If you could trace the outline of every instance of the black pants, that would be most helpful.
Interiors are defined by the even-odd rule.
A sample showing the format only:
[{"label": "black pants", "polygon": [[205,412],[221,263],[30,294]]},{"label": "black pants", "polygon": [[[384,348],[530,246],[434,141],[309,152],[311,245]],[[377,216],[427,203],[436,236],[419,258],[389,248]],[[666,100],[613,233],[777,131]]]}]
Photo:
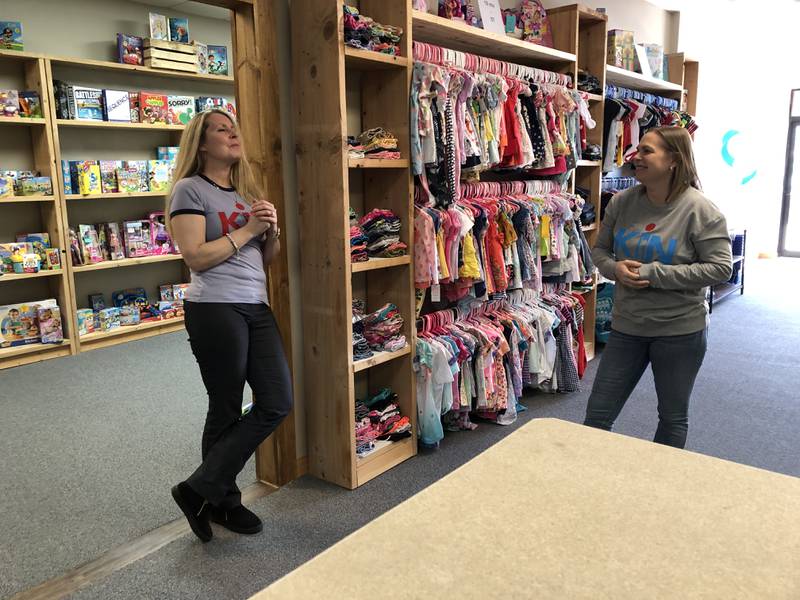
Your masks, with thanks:
[{"label": "black pants", "polygon": [[[185,323],[191,347],[199,366],[209,399],[209,405],[202,440],[202,463],[187,481],[191,488],[215,506],[232,508],[241,504],[241,495],[236,483],[236,477],[261,442],[268,437],[292,409],[291,379],[279,331],[270,308],[263,304],[198,303],[185,302]],[[242,402],[245,380],[254,391],[254,405],[249,413],[242,417]]]}]

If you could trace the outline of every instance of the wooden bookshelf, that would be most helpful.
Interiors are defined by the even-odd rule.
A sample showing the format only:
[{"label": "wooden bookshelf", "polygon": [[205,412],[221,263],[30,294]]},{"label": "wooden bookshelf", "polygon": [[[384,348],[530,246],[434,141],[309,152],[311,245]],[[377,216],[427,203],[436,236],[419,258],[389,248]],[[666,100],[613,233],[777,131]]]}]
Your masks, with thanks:
[{"label": "wooden bookshelf", "polygon": [[33,273],[24,273],[20,274],[12,273],[7,273],[0,275],[0,284],[29,279],[33,279],[49,277],[62,276],[65,272],[60,269],[54,270],[46,270]]},{"label": "wooden bookshelf", "polygon": [[413,35],[415,40],[474,54],[483,55],[507,61],[534,66],[555,66],[576,62],[575,54],[497,34],[459,22],[453,21],[425,12],[413,10]]},{"label": "wooden bookshelf", "polygon": [[160,77],[172,79],[179,79],[200,81],[204,83],[211,82],[229,85],[233,84],[234,80],[233,76],[222,76],[158,69],[142,66],[123,64],[110,61],[103,61],[90,59],[50,56],[49,60],[53,66],[70,66],[82,69],[124,72],[143,75],[149,77]]},{"label": "wooden bookshelf", "polygon": [[43,118],[34,118],[12,117],[0,117],[0,125],[21,126],[38,126],[47,124],[47,119]]},{"label": "wooden bookshelf", "polygon": [[360,70],[380,70],[390,68],[406,69],[409,65],[409,60],[407,57],[391,55],[373,51],[346,47],[345,50],[345,63],[347,67]]},{"label": "wooden bookshelf", "polygon": [[0,370],[38,362],[48,359],[72,354],[73,348],[73,344],[71,340],[67,338],[60,344],[46,344],[38,343],[4,348],[0,348]]},{"label": "wooden bookshelf", "polygon": [[409,163],[408,159],[368,159],[348,159],[348,167],[354,169],[358,168],[363,169],[406,169],[409,167]]},{"label": "wooden bookshelf", "polygon": [[364,457],[357,457],[356,461],[357,483],[359,486],[364,484],[378,476],[384,472],[410,458],[416,454],[415,435],[412,431],[412,436],[408,438],[387,445],[371,453]]},{"label": "wooden bookshelf", "polygon": [[390,258],[370,258],[369,260],[361,262],[356,262],[351,264],[351,272],[354,273],[364,272],[379,269],[383,269],[395,267],[403,265],[407,265],[411,264],[411,257],[407,255],[405,256]]},{"label": "wooden bookshelf", "polygon": [[93,200],[122,199],[141,198],[166,198],[167,194],[164,192],[139,192],[127,193],[119,192],[117,193],[108,193],[89,195],[73,194],[65,195],[64,198],[68,201]]},{"label": "wooden bookshelf", "polygon": [[186,128],[182,125],[174,125],[159,123],[152,124],[144,123],[135,123],[113,122],[94,120],[87,120],[57,119],[56,124],[60,127],[92,128],[97,129],[130,130],[148,130],[171,131],[182,131]]},{"label": "wooden bookshelf", "polygon": [[16,196],[4,198],[0,198],[0,204],[24,203],[35,202],[53,202],[57,199],[55,196],[39,195],[34,195],[32,196]]},{"label": "wooden bookshelf", "polygon": [[101,270],[136,266],[174,261],[180,261],[184,258],[179,254],[171,254],[167,255],[163,255],[142,257],[100,262],[86,265],[72,266],[74,272],[78,273]]},{"label": "wooden bookshelf", "polygon": [[184,317],[178,317],[170,319],[143,323],[132,326],[122,326],[106,331],[95,332],[79,336],[81,351],[96,350],[123,342],[133,341],[167,333],[179,331],[184,329]]}]

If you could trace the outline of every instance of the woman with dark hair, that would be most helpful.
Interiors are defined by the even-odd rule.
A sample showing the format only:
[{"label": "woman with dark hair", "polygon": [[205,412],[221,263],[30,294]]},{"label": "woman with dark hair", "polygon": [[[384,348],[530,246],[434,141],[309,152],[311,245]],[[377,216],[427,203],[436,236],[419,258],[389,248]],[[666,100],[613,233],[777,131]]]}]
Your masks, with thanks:
[{"label": "woman with dark hair", "polygon": [[640,184],[613,197],[608,206],[592,256],[600,272],[607,278],[616,281],[611,335],[602,356],[586,411],[585,425],[609,430],[649,364],[653,371],[658,402],[659,422],[654,441],[683,449],[687,437],[689,399],[706,351],[708,315],[706,300],[706,287],[729,280],[732,270],[731,244],[725,216],[701,193],[689,134],[682,128],[664,127],[652,130],[642,137],[633,164]]}]

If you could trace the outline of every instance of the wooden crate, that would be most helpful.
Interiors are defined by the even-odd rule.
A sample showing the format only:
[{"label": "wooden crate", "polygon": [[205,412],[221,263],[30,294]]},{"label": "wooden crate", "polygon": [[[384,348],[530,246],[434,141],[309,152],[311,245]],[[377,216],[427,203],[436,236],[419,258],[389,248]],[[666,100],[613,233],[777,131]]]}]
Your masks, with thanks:
[{"label": "wooden crate", "polygon": [[193,44],[180,43],[146,38],[144,44],[144,63],[147,67],[159,69],[189,72],[198,72],[198,66],[196,49]]}]

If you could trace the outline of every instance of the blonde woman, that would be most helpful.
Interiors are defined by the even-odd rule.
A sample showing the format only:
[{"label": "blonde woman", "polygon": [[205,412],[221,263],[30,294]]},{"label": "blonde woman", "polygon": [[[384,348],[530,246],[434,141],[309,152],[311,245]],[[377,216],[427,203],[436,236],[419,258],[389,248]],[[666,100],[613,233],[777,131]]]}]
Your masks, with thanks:
[{"label": "blonde woman", "polygon": [[[233,118],[225,111],[215,109],[196,114],[183,133],[172,189],[165,206],[170,230],[192,274],[185,302],[185,324],[208,396],[208,411],[202,438],[202,463],[189,478],[172,488],[172,496],[185,515],[194,533],[205,543],[212,538],[210,520],[238,533],[251,534],[261,531],[262,523],[256,515],[242,506],[236,477],[260,443],[274,430],[292,409],[291,381],[280,334],[267,300],[266,269],[280,249],[276,209],[260,194],[243,151],[239,130]],[[253,410],[242,417],[243,388],[246,381],[254,392]]]},{"label": "blonde woman", "polygon": [[658,402],[659,421],[654,441],[679,448],[685,447],[688,428],[688,406],[693,386],[706,352],[708,315],[705,296],[707,286],[726,281],[731,277],[731,245],[725,217],[701,192],[689,134],[682,128],[665,127],[652,130],[642,137],[634,163],[636,175],[641,185],[619,193],[610,202],[592,253],[595,264],[604,276],[616,281],[611,335],[602,356],[586,411],[585,424],[609,430],[648,365],[652,366]]}]

